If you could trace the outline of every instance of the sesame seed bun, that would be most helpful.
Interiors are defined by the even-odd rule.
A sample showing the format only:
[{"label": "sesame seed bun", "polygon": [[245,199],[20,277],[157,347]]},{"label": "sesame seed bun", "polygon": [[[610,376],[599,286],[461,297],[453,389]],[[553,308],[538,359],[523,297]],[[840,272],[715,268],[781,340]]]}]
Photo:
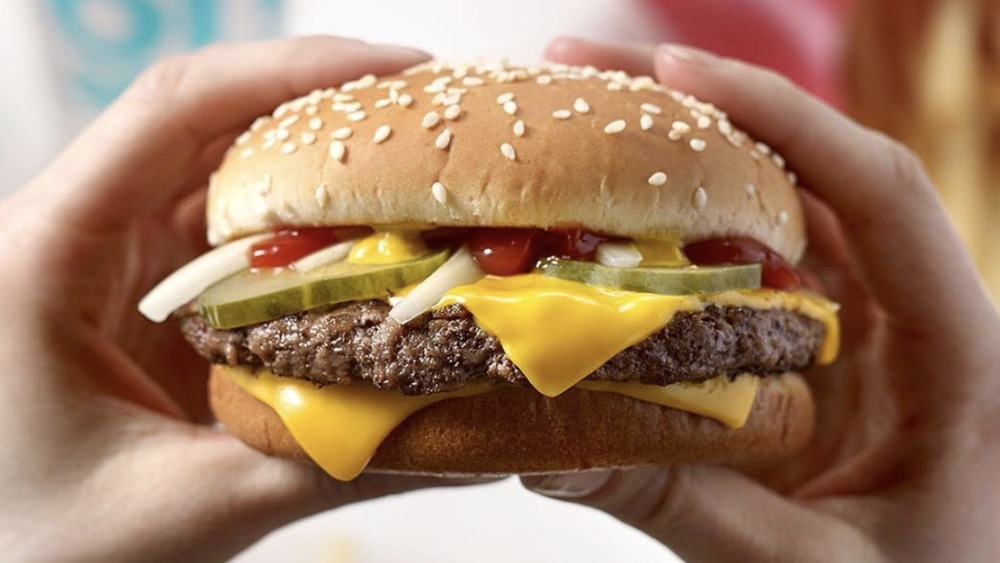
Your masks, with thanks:
[{"label": "sesame seed bun", "polygon": [[601,233],[639,238],[670,234],[685,240],[734,235],[756,238],[795,264],[804,250],[804,223],[792,174],[785,172],[782,159],[735,128],[719,109],[656,84],[650,78],[558,65],[523,67],[504,65],[457,66],[429,63],[394,76],[370,77],[288,101],[238,139],[211,180],[208,205],[209,239],[213,244],[286,225],[347,225],[428,224],[451,226],[581,227]]},{"label": "sesame seed bun", "polygon": [[[734,431],[708,418],[615,394],[572,389],[555,398],[548,398],[530,389],[514,388],[433,404],[408,417],[382,443],[366,471],[429,474],[522,474],[580,470],[597,467],[625,467],[650,464],[666,465],[686,463],[731,463],[746,467],[770,464],[803,448],[813,429],[814,402],[805,381],[795,373],[761,379],[754,406],[745,425]],[[225,367],[213,366],[210,384],[212,409],[228,431],[251,446],[272,456],[309,460],[274,411],[241,389],[224,373]]]}]

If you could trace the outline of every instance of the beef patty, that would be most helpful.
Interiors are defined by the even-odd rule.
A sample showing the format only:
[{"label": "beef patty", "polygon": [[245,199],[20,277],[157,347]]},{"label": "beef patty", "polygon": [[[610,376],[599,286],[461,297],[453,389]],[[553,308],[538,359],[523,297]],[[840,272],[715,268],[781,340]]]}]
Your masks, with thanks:
[{"label": "beef patty", "polygon": [[[185,337],[202,356],[217,364],[266,367],[278,375],[306,379],[318,385],[347,383],[351,379],[368,380],[380,389],[399,389],[408,396],[457,390],[474,381],[528,384],[521,370],[506,356],[498,340],[478,327],[470,313],[459,305],[451,305],[420,316],[403,326],[388,318],[389,305],[379,300],[344,304],[301,313],[250,326],[227,330],[212,329],[193,309],[181,314],[180,320]],[[762,310],[745,307],[712,306],[702,311],[678,312],[664,328],[621,352],[590,375],[587,379],[621,381],[638,378],[642,383],[663,385],[684,381],[699,381],[722,375],[735,376],[746,371],[764,376],[808,367],[816,357],[824,336],[824,324],[811,318],[784,310]]]}]

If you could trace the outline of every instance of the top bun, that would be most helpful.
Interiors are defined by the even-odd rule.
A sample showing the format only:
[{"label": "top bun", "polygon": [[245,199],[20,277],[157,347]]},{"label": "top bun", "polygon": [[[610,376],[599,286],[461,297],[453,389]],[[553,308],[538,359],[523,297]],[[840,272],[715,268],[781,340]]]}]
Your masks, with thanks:
[{"label": "top bun", "polygon": [[283,226],[424,224],[459,226],[581,227],[600,233],[640,238],[671,234],[687,241],[719,236],[747,236],[764,243],[795,264],[805,247],[804,223],[792,173],[785,173],[783,159],[735,128],[718,108],[660,85],[648,77],[631,77],[625,73],[553,64],[518,66],[506,64],[452,65],[431,61],[390,77],[369,76],[284,103],[238,138],[210,182],[208,209],[209,241],[214,244]]}]

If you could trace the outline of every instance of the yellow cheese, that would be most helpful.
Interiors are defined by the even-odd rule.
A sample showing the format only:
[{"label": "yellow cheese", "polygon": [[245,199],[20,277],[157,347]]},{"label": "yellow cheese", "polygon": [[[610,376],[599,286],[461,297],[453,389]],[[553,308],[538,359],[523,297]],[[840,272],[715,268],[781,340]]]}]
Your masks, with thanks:
[{"label": "yellow cheese", "polygon": [[[237,385],[275,411],[296,441],[313,460],[330,475],[339,480],[351,480],[361,473],[384,439],[407,417],[425,407],[442,400],[471,396],[502,387],[476,383],[456,392],[419,396],[405,396],[396,391],[380,391],[366,383],[317,387],[306,381],[276,376],[267,370],[252,371],[244,367],[228,367],[223,370]],[[710,417],[734,428],[742,426],[749,415],[756,393],[758,378],[748,375],[729,381],[725,376],[699,383],[680,383],[662,387],[634,382],[582,382],[579,387],[587,390],[620,393],[637,399]]]},{"label": "yellow cheese", "polygon": [[405,396],[397,391],[379,391],[369,384],[361,382],[350,385],[331,385],[319,388],[307,381],[286,377],[277,377],[267,370],[252,371],[244,367],[229,367],[224,370],[240,387],[275,411],[296,441],[317,465],[339,480],[350,480],[360,474],[381,443],[395,427],[413,413],[431,404],[450,398],[469,396],[487,391],[485,385],[469,386],[456,392],[417,396]]},{"label": "yellow cheese", "polygon": [[730,291],[713,294],[676,296],[629,292],[585,285],[576,282],[532,274],[502,278],[490,276],[471,284],[451,289],[437,306],[459,303],[469,310],[481,328],[498,339],[507,355],[538,391],[548,396],[556,396],[575,385],[619,352],[644,339],[667,324],[676,312],[698,310],[712,304],[755,307],[762,309],[782,308],[815,318],[826,325],[826,336],[818,359],[819,363],[829,363],[835,358],[839,340],[836,305],[816,295],[805,292],[790,293],[767,289]]},{"label": "yellow cheese", "polygon": [[582,381],[574,387],[590,391],[618,393],[643,401],[657,404],[713,418],[732,428],[740,428],[745,424],[754,403],[760,377],[748,374],[744,374],[731,381],[727,377],[722,376],[702,382],[684,382],[663,386],[644,384],[634,380],[626,382],[596,381]]},{"label": "yellow cheese", "polygon": [[359,241],[353,246],[346,261],[356,264],[389,264],[412,260],[425,256],[428,250],[421,237],[419,231],[389,230],[385,231],[378,231]]}]

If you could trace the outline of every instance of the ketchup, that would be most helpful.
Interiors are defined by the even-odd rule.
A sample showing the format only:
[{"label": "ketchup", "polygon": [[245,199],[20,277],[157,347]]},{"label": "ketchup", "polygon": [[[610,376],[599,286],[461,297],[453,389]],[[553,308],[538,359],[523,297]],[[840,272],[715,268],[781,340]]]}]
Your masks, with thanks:
[{"label": "ketchup", "polygon": [[468,240],[469,248],[480,267],[488,274],[505,276],[525,273],[531,270],[539,259],[551,256],[577,260],[593,260],[599,243],[612,239],[579,229],[555,229],[549,230],[513,228],[474,229]]},{"label": "ketchup", "polygon": [[761,263],[762,267],[762,286],[783,290],[798,290],[802,285],[801,277],[781,256],[766,246],[752,239],[740,237],[731,237],[705,240],[684,245],[684,253],[691,262],[698,265],[743,264]]},{"label": "ketchup", "polygon": [[282,229],[276,232],[274,236],[256,243],[249,249],[251,268],[273,268],[284,267],[309,254],[338,242],[365,235],[372,230],[365,227],[299,227]]}]

